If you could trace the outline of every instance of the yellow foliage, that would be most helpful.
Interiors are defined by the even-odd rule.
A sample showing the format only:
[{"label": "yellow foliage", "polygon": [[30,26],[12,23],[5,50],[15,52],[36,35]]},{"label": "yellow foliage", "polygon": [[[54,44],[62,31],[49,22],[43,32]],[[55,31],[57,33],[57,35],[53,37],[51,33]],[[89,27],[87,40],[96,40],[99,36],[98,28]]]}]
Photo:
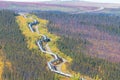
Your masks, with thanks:
[{"label": "yellow foliage", "polygon": [[72,80],[80,80],[80,74],[78,73],[74,75],[71,79]]},{"label": "yellow foliage", "polygon": [[0,59],[0,80],[2,80],[2,76],[4,65],[4,64],[1,58]]},{"label": "yellow foliage", "polygon": [[96,75],[95,80],[103,80],[101,79],[100,79],[98,75]]},{"label": "yellow foliage", "polygon": [[66,66],[66,64],[62,64],[61,70],[64,72],[68,72],[68,70]]},{"label": "yellow foliage", "polygon": [[3,53],[1,49],[0,51],[0,55],[1,53],[0,58],[0,80],[2,80],[2,75],[4,67],[3,56],[2,55]]},{"label": "yellow foliage", "polygon": [[39,37],[40,39],[40,35],[35,32],[36,33],[32,33],[29,29],[28,26],[28,22],[31,21],[32,22],[29,18],[27,19],[22,16],[18,16],[17,19],[17,21],[19,25],[19,27],[22,32],[22,33],[26,38],[27,43],[27,47],[31,50],[33,49],[37,49],[38,48],[36,44],[35,43],[38,39]]},{"label": "yellow foliage", "polygon": [[3,55],[3,51],[1,49],[0,51],[0,80],[4,80],[2,78],[3,74],[2,76],[4,69],[4,67],[6,67],[10,70],[12,70],[12,64],[8,61],[3,59],[6,57]]}]

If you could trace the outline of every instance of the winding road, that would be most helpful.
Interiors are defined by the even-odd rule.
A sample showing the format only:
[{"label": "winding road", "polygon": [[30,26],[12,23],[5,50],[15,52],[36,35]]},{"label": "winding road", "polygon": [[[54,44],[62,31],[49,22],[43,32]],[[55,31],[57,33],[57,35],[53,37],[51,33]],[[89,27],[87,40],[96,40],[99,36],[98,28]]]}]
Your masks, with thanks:
[{"label": "winding road", "polygon": [[104,10],[106,8],[102,7],[98,7],[97,9],[92,10],[80,11],[74,12],[70,14],[74,14],[85,13],[95,12]]}]

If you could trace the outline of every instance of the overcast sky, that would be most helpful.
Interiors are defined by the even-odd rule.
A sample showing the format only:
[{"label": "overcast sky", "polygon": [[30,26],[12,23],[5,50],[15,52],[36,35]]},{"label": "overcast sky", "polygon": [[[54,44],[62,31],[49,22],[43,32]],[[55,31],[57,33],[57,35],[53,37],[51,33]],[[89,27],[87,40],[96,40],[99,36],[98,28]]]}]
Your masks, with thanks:
[{"label": "overcast sky", "polygon": [[[102,3],[120,3],[120,0],[82,0],[82,1],[91,1],[91,2],[102,2]],[[2,1],[21,1],[21,2],[37,2],[37,1],[55,1],[55,0],[2,0]],[[62,0],[62,1],[71,1],[71,0]],[[1,1],[1,0],[0,0]],[[74,1],[74,0],[73,0]]]}]

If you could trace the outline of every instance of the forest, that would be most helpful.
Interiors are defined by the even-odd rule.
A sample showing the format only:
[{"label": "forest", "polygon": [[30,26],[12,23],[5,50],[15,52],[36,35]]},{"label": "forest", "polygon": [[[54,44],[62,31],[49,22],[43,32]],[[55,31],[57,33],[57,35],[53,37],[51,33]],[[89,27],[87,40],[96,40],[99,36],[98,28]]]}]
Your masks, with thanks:
[{"label": "forest", "polygon": [[[49,21],[49,23],[47,26],[48,30],[52,33],[57,35],[61,37],[57,42],[57,45],[60,50],[61,51],[66,55],[71,57],[73,60],[71,64],[69,64],[69,68],[76,72],[80,72],[80,74],[87,75],[93,78],[97,76],[101,79],[104,80],[119,80],[120,78],[120,61],[119,54],[114,55],[118,55],[117,57],[113,58],[110,56],[112,58],[107,58],[107,56],[106,55],[102,55],[102,57],[100,57],[100,55],[93,54],[89,54],[92,53],[89,49],[96,45],[93,44],[96,42],[89,42],[93,39],[95,39],[99,41],[97,43],[102,40],[103,41],[104,40],[109,42],[113,44],[112,47],[113,46],[115,45],[115,48],[111,49],[112,50],[116,49],[116,53],[117,53],[117,47],[118,44],[119,46],[120,38],[120,16],[111,14],[95,13],[87,14],[89,13],[81,14],[70,14],[56,11],[52,12],[41,12],[37,11],[35,14],[41,18],[45,19]],[[58,80],[56,76],[53,72],[49,71],[46,64],[47,63],[45,55],[40,55],[41,52],[36,50],[28,49],[27,44],[25,37],[20,30],[17,21],[16,23],[16,18],[17,14],[15,12],[7,10],[1,10],[0,13],[0,75],[0,79],[3,80]],[[101,31],[105,36],[100,37],[102,36],[96,37],[99,35],[101,35]],[[98,34],[93,34],[94,31],[98,32]],[[117,42],[117,45],[113,43]],[[106,58],[102,58],[104,56],[106,56]],[[107,54],[107,55],[111,55],[109,54],[111,53]],[[92,30],[89,29],[92,28]],[[84,31],[86,32],[81,32]]]},{"label": "forest", "polygon": [[44,55],[40,55],[40,52],[38,51],[30,50],[27,48],[27,44],[26,41],[25,36],[22,35],[20,30],[19,29],[18,25],[16,21],[16,19],[17,13],[16,15],[13,11],[5,10],[1,10],[0,13],[0,77],[1,75],[0,80],[56,80],[55,77],[54,73],[53,73],[47,69],[46,64],[47,63],[46,59]]},{"label": "forest", "polygon": [[[116,57],[114,58],[107,58],[107,55],[108,56],[111,54],[105,54],[101,56],[94,56],[97,54],[92,54],[92,57],[89,50],[89,49],[93,47],[95,42],[89,42],[93,39],[98,40],[98,44],[100,40],[105,41],[109,42],[109,41],[114,44],[114,45],[111,46],[116,46],[118,45],[120,45],[120,16],[118,15],[111,14],[97,13],[92,13],[70,14],[57,11],[38,11],[34,12],[36,13],[32,12],[41,18],[49,20],[48,30],[52,33],[60,36],[62,38],[58,40],[57,44],[59,49],[64,53],[69,56],[73,59],[73,62],[69,65],[71,66],[70,68],[74,71],[79,72],[82,74],[87,75],[94,78],[95,76],[99,76],[102,80],[119,80],[120,78],[120,63],[119,58]],[[118,48],[116,51],[117,54],[114,55],[120,55],[119,54],[119,46],[118,47]],[[97,36],[104,32],[104,36],[103,33],[102,36],[99,37]],[[116,45],[113,43],[118,41],[117,45]],[[99,33],[91,33],[95,31]],[[91,31],[90,28],[93,28]],[[106,56],[106,58],[103,58],[105,56]],[[116,58],[118,59],[116,60],[114,59]],[[115,49],[114,47],[112,50]],[[86,32],[81,32],[84,31]],[[89,31],[86,31],[87,30]],[[91,34],[93,35],[90,35]],[[104,45],[104,42],[103,43]],[[98,58],[99,57],[101,58]]]}]

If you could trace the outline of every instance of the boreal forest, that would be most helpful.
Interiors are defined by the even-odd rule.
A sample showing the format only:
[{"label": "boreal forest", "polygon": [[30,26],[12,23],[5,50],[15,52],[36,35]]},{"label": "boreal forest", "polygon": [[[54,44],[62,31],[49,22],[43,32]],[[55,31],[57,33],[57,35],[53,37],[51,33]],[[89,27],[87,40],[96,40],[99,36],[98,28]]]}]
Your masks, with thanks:
[{"label": "boreal forest", "polygon": [[47,62],[44,55],[40,55],[40,52],[38,51],[32,51],[27,48],[27,46],[24,35],[22,35],[20,30],[16,21],[16,16],[18,15],[14,13],[16,12],[5,10],[1,10],[0,13],[0,75],[2,75],[0,80],[54,80],[54,74],[51,72],[47,70],[46,66],[46,62]]},{"label": "boreal forest", "polygon": [[120,80],[120,6],[118,2],[118,4],[108,3],[96,3],[77,0],[52,0],[48,2],[47,1],[43,2],[29,2],[24,2],[6,1],[2,0],[0,3],[0,80]]},{"label": "boreal forest", "polygon": [[[67,55],[71,57],[72,57],[73,61],[70,65],[69,63],[71,69],[82,74],[92,76],[90,77],[100,76],[98,77],[103,79],[101,80],[119,80],[120,78],[120,66],[119,62],[120,60],[118,56],[117,55],[119,54],[120,30],[120,16],[118,15],[111,14],[97,13],[89,13],[74,14],[70,14],[57,11],[43,11],[45,12],[40,11],[36,11],[36,13],[35,14],[39,16],[41,18],[46,19],[50,21],[48,26],[48,30],[52,33],[61,36],[61,39],[58,40],[57,43],[59,49]],[[111,50],[115,50],[115,48],[117,48],[116,53],[119,53],[117,54],[113,54],[117,56],[115,58],[109,56],[113,55],[109,52],[107,54],[105,50],[103,50],[105,54],[98,54],[100,50],[99,50],[98,46],[104,47],[106,50],[108,45],[105,42],[107,41],[112,43],[110,44],[119,43],[116,45],[111,45],[116,47],[111,47]],[[102,43],[107,45],[105,46],[99,45],[99,41],[103,41]],[[91,51],[89,50],[92,48],[95,48]],[[96,30],[96,33],[92,33],[95,32]],[[93,44],[96,43],[97,45]],[[118,48],[117,46],[118,44]],[[102,34],[103,33],[105,34]],[[95,40],[97,41],[94,41]]]}]

